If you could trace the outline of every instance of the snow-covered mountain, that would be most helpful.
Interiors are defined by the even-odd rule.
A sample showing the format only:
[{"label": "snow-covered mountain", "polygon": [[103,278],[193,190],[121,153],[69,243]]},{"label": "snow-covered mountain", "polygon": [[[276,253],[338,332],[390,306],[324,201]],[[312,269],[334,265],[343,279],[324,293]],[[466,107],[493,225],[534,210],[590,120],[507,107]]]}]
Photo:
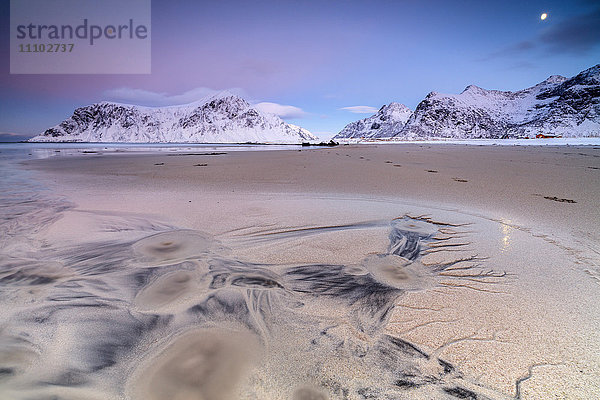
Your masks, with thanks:
[{"label": "snow-covered mountain", "polygon": [[393,102],[389,104],[382,106],[377,113],[372,116],[349,124],[332,139],[370,139],[389,138],[401,131],[413,112],[403,104]]},{"label": "snow-covered mountain", "polygon": [[[401,128],[391,127],[395,132],[391,135],[385,134],[395,140],[406,140],[436,138],[467,139],[476,138],[500,138],[533,137],[539,134],[551,136],[578,137],[600,136],[600,63],[569,79],[555,75],[532,87],[515,92],[484,89],[473,85],[468,86],[461,94],[443,94],[432,92],[418,105],[415,111]],[[336,137],[346,133],[347,129],[360,121],[347,125]],[[366,120],[377,117],[378,113]]]},{"label": "snow-covered mountain", "polygon": [[172,143],[182,142],[195,143],[299,143],[303,141],[318,139],[307,130],[284,122],[278,116],[258,111],[242,98],[227,92],[224,92],[187,105],[154,108],[108,102],[103,102],[76,109],[71,117],[29,140],[35,142],[107,142]]}]

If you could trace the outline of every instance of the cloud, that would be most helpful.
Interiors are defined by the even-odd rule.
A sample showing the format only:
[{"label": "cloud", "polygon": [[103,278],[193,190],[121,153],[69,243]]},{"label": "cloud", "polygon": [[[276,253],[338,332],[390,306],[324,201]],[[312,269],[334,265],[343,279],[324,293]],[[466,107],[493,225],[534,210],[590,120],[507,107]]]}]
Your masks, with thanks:
[{"label": "cloud", "polygon": [[[172,95],[162,92],[156,92],[140,89],[123,87],[105,91],[103,94],[108,100],[147,106],[165,106],[185,104],[197,101],[203,98],[217,94],[222,91],[204,87],[198,87],[180,94]],[[227,91],[245,98],[245,92],[239,88],[233,88]]]},{"label": "cloud", "polygon": [[526,61],[518,61],[507,67],[507,69],[512,70],[530,70],[535,69],[536,65],[530,62]]},{"label": "cloud", "polygon": [[579,53],[577,54],[586,53],[600,45],[600,8],[585,14],[579,15],[556,23],[550,26],[535,37],[531,39],[522,41],[492,53],[479,61],[488,61],[496,58],[507,57],[526,53],[537,50],[540,50],[547,53],[563,53],[568,54]]},{"label": "cloud", "polygon": [[378,109],[370,106],[351,106],[347,107],[343,107],[339,109],[349,111],[353,113],[360,114],[371,114],[375,113],[379,110]]},{"label": "cloud", "polygon": [[486,61],[497,58],[502,57],[506,57],[514,55],[523,53],[532,50],[537,46],[532,41],[526,40],[506,47],[490,54],[482,58],[480,61]]},{"label": "cloud", "polygon": [[278,116],[283,119],[292,119],[303,118],[307,116],[307,113],[301,109],[301,108],[289,105],[282,105],[277,103],[269,102],[262,102],[260,103],[254,104],[254,108],[262,112],[274,114]]},{"label": "cloud", "polygon": [[15,142],[24,141],[34,136],[35,135],[20,134],[18,133],[0,132],[0,142]]},{"label": "cloud", "polygon": [[550,51],[574,53],[585,53],[589,51],[600,44],[600,8],[588,14],[573,17],[551,27],[539,36],[539,42],[547,46]]}]

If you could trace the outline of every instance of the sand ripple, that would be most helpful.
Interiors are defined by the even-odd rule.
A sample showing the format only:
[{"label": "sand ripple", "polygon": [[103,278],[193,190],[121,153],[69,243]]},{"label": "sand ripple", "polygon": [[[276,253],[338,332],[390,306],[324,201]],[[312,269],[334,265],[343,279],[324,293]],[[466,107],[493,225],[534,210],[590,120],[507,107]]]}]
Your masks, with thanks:
[{"label": "sand ripple", "polygon": [[195,231],[180,230],[161,233],[144,238],[133,244],[132,248],[136,254],[140,256],[142,261],[146,262],[151,266],[167,262],[173,262],[178,260],[201,256],[208,253],[210,249],[214,246],[214,242],[209,236]]}]

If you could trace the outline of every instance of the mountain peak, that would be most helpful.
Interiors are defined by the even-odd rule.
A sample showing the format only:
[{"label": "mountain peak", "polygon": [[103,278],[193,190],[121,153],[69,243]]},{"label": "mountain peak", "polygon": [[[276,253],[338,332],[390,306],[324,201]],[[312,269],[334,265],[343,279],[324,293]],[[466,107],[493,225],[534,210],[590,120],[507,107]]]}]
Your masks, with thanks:
[{"label": "mountain peak", "polygon": [[385,106],[387,109],[398,109],[402,110],[407,109],[409,108],[405,105],[401,103],[396,102],[392,102]]},{"label": "mountain peak", "polygon": [[488,92],[489,91],[485,89],[478,86],[474,85],[471,84],[466,87],[461,94],[463,93],[480,94],[484,94]]},{"label": "mountain peak", "polygon": [[228,90],[223,90],[218,92],[208,95],[198,100],[186,104],[182,104],[174,107],[196,106],[195,107],[204,105],[213,101],[217,100],[230,99],[235,102],[241,102],[245,103],[249,105],[243,98],[236,94]]},{"label": "mountain peak", "polygon": [[411,111],[408,107],[401,103],[395,102],[391,102],[391,103],[384,105],[379,109],[378,114],[389,114],[396,113],[400,112],[400,113],[404,112]]},{"label": "mountain peak", "polygon": [[552,75],[542,82],[544,84],[559,84],[567,80],[567,78],[563,76],[559,75]]},{"label": "mountain peak", "polygon": [[364,119],[350,123],[332,139],[349,139],[354,138],[363,139],[368,138],[372,139],[391,138],[401,130],[413,113],[410,109],[403,104],[394,102],[384,105],[373,115]]},{"label": "mountain peak", "polygon": [[211,99],[215,99],[232,98],[239,99],[243,100],[240,96],[228,90],[223,90],[209,96],[206,96]]}]

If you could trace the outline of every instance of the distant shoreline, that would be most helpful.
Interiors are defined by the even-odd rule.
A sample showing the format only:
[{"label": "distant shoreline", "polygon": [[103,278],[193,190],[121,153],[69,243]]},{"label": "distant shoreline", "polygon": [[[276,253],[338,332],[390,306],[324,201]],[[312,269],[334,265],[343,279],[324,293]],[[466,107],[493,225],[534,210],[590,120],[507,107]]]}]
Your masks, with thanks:
[{"label": "distant shoreline", "polygon": [[[540,145],[544,146],[549,145],[580,145],[585,146],[589,145],[600,146],[600,137],[594,137],[574,138],[565,137],[561,138],[525,139],[466,139],[462,140],[441,138],[420,140],[400,140],[396,141],[386,140],[338,140],[340,146],[357,144],[362,145],[389,145],[416,144],[455,144],[478,145],[512,145],[531,146]],[[142,146],[146,145],[155,146],[262,146],[301,146],[303,143],[251,143],[247,142],[241,143],[224,143],[170,142],[89,142],[67,141],[20,141],[16,142],[0,142],[2,144],[14,143],[35,144],[56,144],[105,145]],[[310,146],[318,146],[320,142],[310,142]]]}]

